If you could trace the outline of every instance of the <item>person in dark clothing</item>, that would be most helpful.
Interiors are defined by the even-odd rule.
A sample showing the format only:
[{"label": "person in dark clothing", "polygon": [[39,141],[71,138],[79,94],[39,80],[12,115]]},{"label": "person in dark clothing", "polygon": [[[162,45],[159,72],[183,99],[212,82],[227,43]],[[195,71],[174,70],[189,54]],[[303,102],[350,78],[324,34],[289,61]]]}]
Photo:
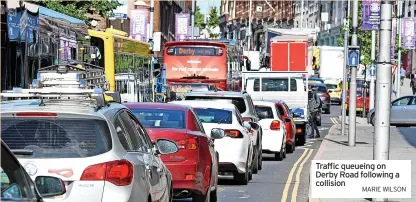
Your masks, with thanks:
[{"label": "person in dark clothing", "polygon": [[411,78],[410,86],[412,89],[413,95],[416,95],[416,72],[413,76],[412,80]]},{"label": "person in dark clothing", "polygon": [[316,90],[317,89],[313,88],[309,91],[309,97],[308,95],[309,100],[308,105],[308,124],[307,133],[309,138],[318,138],[320,137],[319,130],[317,126],[317,118],[318,114],[321,110],[322,106],[322,102],[316,92]]}]

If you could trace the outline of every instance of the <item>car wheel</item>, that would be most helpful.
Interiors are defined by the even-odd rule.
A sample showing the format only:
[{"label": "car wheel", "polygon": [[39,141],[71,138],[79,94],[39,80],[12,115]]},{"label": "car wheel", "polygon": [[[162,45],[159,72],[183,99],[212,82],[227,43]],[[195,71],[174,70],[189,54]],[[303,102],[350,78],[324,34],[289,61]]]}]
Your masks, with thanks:
[{"label": "car wheel", "polygon": [[262,146],[259,152],[259,160],[258,163],[259,161],[258,170],[262,170]]},{"label": "car wheel", "polygon": [[218,199],[217,194],[217,189],[216,189],[212,191],[211,190],[210,197],[210,202],[217,202],[217,197]]},{"label": "car wheel", "polygon": [[282,161],[285,157],[283,145],[282,146],[280,150],[281,151],[274,154],[275,155],[274,159],[278,161]]},{"label": "car wheel", "polygon": [[192,195],[192,201],[195,202],[211,202],[210,195],[211,197],[211,183],[206,194],[205,195],[195,194]]},{"label": "car wheel", "polygon": [[170,193],[169,198],[169,202],[173,202],[173,186],[171,183],[170,188]]},{"label": "car wheel", "polygon": [[247,185],[249,181],[249,175],[250,171],[249,170],[247,162],[246,164],[246,170],[245,168],[246,172],[245,173],[241,173],[235,172],[234,175],[234,181],[240,185]]},{"label": "car wheel", "polygon": [[287,153],[293,153],[294,152],[294,148],[293,143],[291,144],[286,144]]},{"label": "car wheel", "polygon": [[[258,154],[256,154],[254,155],[253,164],[254,165],[253,168],[253,174],[257,174],[259,169],[259,159],[257,155],[259,155],[258,152],[255,152]],[[254,150],[256,151],[256,149]]]},{"label": "car wheel", "polygon": [[306,141],[306,135],[304,134],[300,136],[299,136],[297,140],[297,141],[300,146],[304,146],[304,145]]}]

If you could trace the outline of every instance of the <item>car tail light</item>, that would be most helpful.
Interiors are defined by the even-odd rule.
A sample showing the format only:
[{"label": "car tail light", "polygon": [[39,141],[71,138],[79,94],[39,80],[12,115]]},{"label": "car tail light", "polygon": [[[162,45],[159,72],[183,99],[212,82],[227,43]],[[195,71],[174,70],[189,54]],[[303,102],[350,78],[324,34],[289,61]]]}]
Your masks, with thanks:
[{"label": "car tail light", "polygon": [[225,134],[230,137],[233,138],[243,138],[243,137],[242,133],[238,130],[225,130]]},{"label": "car tail light", "polygon": [[181,140],[177,141],[177,142],[179,149],[194,150],[196,150],[198,147],[197,140],[194,138],[188,138],[190,139]]},{"label": "car tail light", "polygon": [[280,121],[276,120],[275,120],[271,122],[270,129],[273,130],[280,130]]},{"label": "car tail light", "polygon": [[87,181],[107,181],[112,183],[118,186],[125,186],[131,184],[133,177],[133,165],[129,161],[125,160],[119,160],[115,161],[107,162],[90,166],[85,169],[82,175],[80,180]]},{"label": "car tail light", "polygon": [[323,94],[322,93],[322,97],[327,97],[325,98],[329,97],[329,94],[325,94],[327,93]]},{"label": "car tail light", "polygon": [[243,121],[248,122],[253,122],[253,119],[249,117],[245,117],[244,116]]},{"label": "car tail light", "polygon": [[15,114],[17,115],[15,116],[20,117],[56,117],[57,115],[57,113],[40,112],[20,112]]}]

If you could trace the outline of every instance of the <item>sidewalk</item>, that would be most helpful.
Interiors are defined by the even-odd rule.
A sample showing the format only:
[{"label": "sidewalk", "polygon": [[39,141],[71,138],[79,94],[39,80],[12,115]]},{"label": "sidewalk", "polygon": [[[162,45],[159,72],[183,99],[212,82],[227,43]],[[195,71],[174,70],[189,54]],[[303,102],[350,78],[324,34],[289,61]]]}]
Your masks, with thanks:
[{"label": "sidewalk", "polygon": [[[412,90],[410,86],[410,80],[409,78],[405,78],[403,84],[403,86],[400,86],[400,97],[402,97],[407,95],[411,95],[413,94]],[[391,99],[394,100],[398,98],[398,97],[394,96],[396,95],[394,94],[393,93]],[[393,88],[394,90],[394,85]]]},{"label": "sidewalk", "polygon": [[[357,138],[355,147],[348,147],[348,135],[342,136],[341,133],[341,125],[336,125],[332,126],[328,134],[324,139],[316,155],[313,160],[373,160],[373,140],[374,130],[372,126],[357,125],[356,130]],[[399,128],[391,127],[390,144],[390,160],[412,160],[412,176],[416,176],[416,147],[411,145],[405,140],[404,136],[399,133],[402,131],[406,131],[406,135],[416,134],[416,128],[407,128],[404,130],[399,131]],[[360,199],[315,199],[309,198],[309,202],[367,202],[370,200]],[[412,177],[412,199],[389,199],[389,201],[394,201],[407,202],[416,201],[416,177]]]}]

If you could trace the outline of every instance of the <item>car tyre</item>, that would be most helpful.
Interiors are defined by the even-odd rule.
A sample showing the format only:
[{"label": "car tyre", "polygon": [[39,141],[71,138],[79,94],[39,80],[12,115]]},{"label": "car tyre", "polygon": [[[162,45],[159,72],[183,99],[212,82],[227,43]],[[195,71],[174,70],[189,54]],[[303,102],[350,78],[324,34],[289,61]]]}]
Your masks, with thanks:
[{"label": "car tyre", "polygon": [[257,154],[258,155],[254,155],[253,163],[254,167],[253,165],[253,174],[257,174],[259,169],[259,160],[258,156],[256,156],[259,155],[257,151]]},{"label": "car tyre", "polygon": [[192,201],[195,202],[211,202],[211,183],[208,189],[206,194],[205,195],[199,194],[193,194],[192,197]]},{"label": "car tyre", "polygon": [[287,153],[293,153],[294,151],[294,147],[293,143],[291,144],[286,144]]},{"label": "car tyre", "polygon": [[300,146],[304,146],[304,145],[306,141],[306,135],[304,134],[300,136],[299,136],[297,140],[297,141]]},{"label": "car tyre", "polygon": [[217,189],[216,189],[212,191],[211,190],[210,197],[210,202],[217,202],[218,197],[217,196]]},{"label": "car tyre", "polygon": [[259,152],[259,158],[258,163],[259,161],[258,170],[262,170],[262,147]]},{"label": "car tyre", "polygon": [[246,170],[245,168],[246,172],[245,173],[241,173],[235,172],[234,175],[234,180],[237,184],[242,185],[247,185],[249,181],[250,169],[249,171],[248,160],[246,164]]}]

